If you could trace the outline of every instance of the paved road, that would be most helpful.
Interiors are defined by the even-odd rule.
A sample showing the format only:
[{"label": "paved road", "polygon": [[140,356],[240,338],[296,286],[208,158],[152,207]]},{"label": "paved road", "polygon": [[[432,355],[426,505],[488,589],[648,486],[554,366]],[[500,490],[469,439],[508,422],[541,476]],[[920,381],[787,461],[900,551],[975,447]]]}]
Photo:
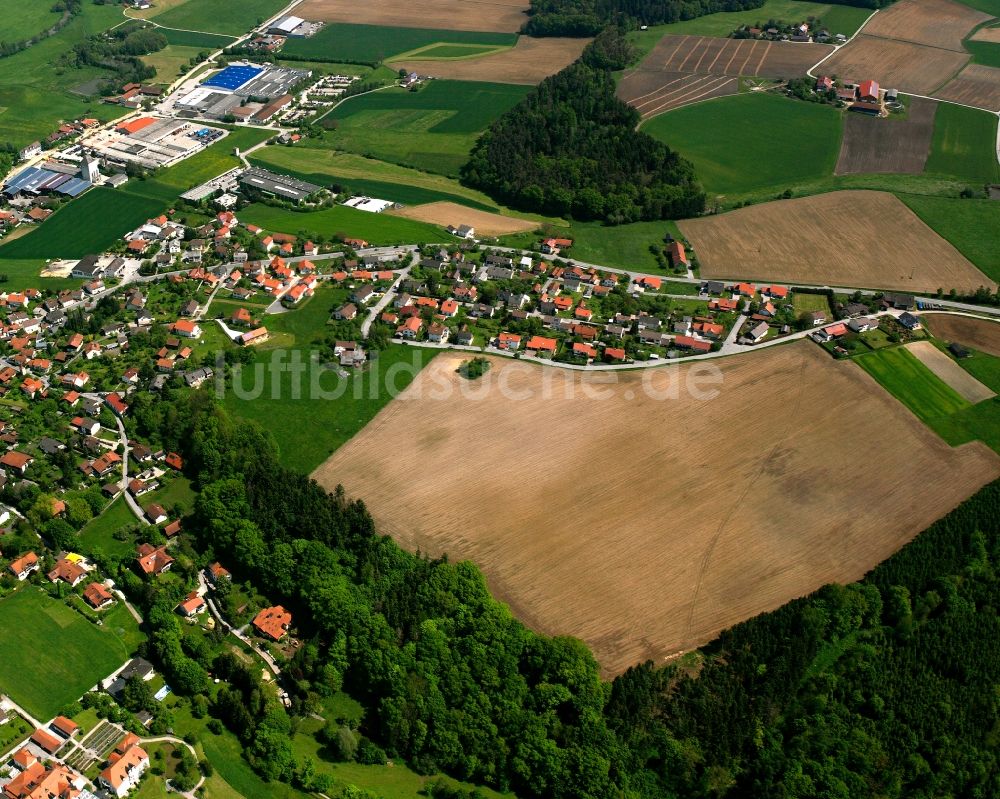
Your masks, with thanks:
[{"label": "paved road", "polygon": [[[148,524],[145,513],[128,491],[128,479],[129,453],[128,438],[122,421],[119,417],[115,416],[120,441],[123,450],[122,461],[122,489],[125,500],[132,512],[141,523]],[[99,394],[94,392],[88,392],[81,395],[87,398],[103,401],[103,397]]]},{"label": "paved road", "polygon": [[368,313],[361,327],[361,333],[363,338],[367,339],[372,325],[381,313],[397,295],[398,288],[402,281],[409,276],[412,264],[400,270],[397,278],[375,305],[369,309]]}]

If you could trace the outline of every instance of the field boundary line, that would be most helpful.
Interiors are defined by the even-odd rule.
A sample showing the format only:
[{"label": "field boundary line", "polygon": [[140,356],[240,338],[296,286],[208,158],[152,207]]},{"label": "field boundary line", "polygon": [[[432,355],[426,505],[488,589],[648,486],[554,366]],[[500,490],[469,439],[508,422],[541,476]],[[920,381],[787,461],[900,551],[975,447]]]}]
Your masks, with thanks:
[{"label": "field boundary line", "polygon": [[876,9],[861,25],[855,33],[841,45],[834,45],[834,49],[806,71],[807,76],[815,78],[813,71],[836,53],[842,48],[845,47],[861,35],[864,29],[875,15],[878,14],[880,9]]},{"label": "field boundary line", "polygon": [[329,114],[348,101],[355,98],[386,89],[395,87],[395,84],[388,84],[388,85],[375,88],[368,91],[359,93],[346,98],[341,99],[325,112],[314,120],[314,123],[318,123]]}]

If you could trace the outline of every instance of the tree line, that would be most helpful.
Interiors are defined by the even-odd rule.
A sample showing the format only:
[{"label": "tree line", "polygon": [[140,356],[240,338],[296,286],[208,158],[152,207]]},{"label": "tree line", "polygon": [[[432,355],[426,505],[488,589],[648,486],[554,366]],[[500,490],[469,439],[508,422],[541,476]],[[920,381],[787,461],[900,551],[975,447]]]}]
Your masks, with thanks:
[{"label": "tree line", "polygon": [[705,196],[695,178],[693,165],[662,143],[635,129],[640,121],[639,113],[616,97],[612,69],[621,68],[632,57],[622,31],[609,28],[586,49],[581,60],[545,80],[507,113],[498,118],[478,139],[462,172],[463,182],[512,207],[555,216],[570,216],[579,220],[602,220],[611,224],[694,216],[703,211]]}]

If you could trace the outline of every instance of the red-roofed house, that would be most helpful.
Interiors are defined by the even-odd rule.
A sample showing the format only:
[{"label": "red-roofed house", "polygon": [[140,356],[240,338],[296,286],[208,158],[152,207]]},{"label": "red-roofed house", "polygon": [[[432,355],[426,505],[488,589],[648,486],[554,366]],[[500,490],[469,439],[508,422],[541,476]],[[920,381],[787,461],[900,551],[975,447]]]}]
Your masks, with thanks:
[{"label": "red-roofed house", "polygon": [[291,626],[292,615],[280,605],[261,610],[254,619],[252,624],[259,634],[275,641],[280,641]]}]

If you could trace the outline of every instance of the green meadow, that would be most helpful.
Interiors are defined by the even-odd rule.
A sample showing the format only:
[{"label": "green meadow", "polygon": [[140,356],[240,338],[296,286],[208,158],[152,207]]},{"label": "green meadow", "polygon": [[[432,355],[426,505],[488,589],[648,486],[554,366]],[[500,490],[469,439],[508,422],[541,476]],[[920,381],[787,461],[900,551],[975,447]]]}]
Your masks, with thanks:
[{"label": "green meadow", "polygon": [[188,30],[179,30],[167,28],[163,28],[159,31],[165,36],[170,45],[195,48],[199,50],[207,50],[211,51],[229,45],[236,38],[232,36]]},{"label": "green meadow", "polygon": [[9,42],[16,42],[29,39],[49,28],[61,19],[62,13],[53,10],[52,6],[46,3],[12,3],[6,5],[4,9],[4,23],[2,39]]},{"label": "green meadow", "polygon": [[367,240],[373,245],[389,245],[410,243],[443,241],[449,238],[443,230],[433,225],[386,213],[370,213],[339,205],[310,212],[301,212],[260,204],[253,204],[240,211],[240,220],[255,224],[268,231],[302,235],[313,238],[341,234],[347,237]]},{"label": "green meadow", "polygon": [[995,281],[1000,282],[1000,202],[983,199],[960,199],[900,194],[900,198],[930,227],[949,242],[984,273]]},{"label": "green meadow", "polygon": [[643,124],[642,130],[665,143],[693,162],[700,180],[710,194],[730,194],[783,186],[791,181],[832,176],[838,156],[842,134],[842,119],[840,113],[829,106],[792,100],[778,95],[760,93],[735,95],[681,108],[656,117]]},{"label": "green meadow", "polygon": [[342,61],[375,64],[414,50],[438,44],[457,45],[482,45],[492,49],[505,46],[513,46],[517,40],[516,34],[380,26],[359,24],[333,23],[325,26],[312,37],[288,40],[283,48],[283,54],[288,57],[318,60],[328,60],[333,56]]},{"label": "green meadow", "polygon": [[925,168],[925,173],[932,174],[952,175],[977,184],[990,183],[1000,181],[1000,166],[996,153],[997,129],[998,122],[995,114],[948,103],[939,103],[936,113],[932,146]]},{"label": "green meadow", "polygon": [[187,2],[173,7],[154,17],[156,23],[165,27],[240,36],[277,13],[287,4],[282,0],[240,0],[236,3],[225,0],[187,0]]},{"label": "green meadow", "polygon": [[451,176],[457,176],[479,134],[494,120],[518,103],[531,87],[480,82],[441,80],[432,82],[415,93],[395,87],[352,98],[339,105],[321,121],[330,132],[324,137],[324,143],[335,149],[371,156],[387,162]]},{"label": "green meadow", "polygon": [[135,641],[135,625],[129,616],[116,616],[117,624],[128,624],[132,629],[111,625],[99,627],[80,614],[33,585],[26,585],[0,601],[0,627],[5,632],[0,639],[0,683],[4,691],[36,718],[47,720],[125,662],[132,653],[125,641]]}]

